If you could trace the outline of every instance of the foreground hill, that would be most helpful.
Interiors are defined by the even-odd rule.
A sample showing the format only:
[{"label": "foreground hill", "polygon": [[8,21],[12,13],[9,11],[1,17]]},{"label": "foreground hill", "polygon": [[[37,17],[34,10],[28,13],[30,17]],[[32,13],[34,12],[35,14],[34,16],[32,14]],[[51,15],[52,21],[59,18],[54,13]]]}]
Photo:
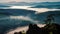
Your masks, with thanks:
[{"label": "foreground hill", "polygon": [[35,24],[30,24],[28,29],[25,33],[23,29],[23,33],[22,31],[13,33],[16,34],[59,34],[60,32],[60,25],[58,24],[52,23],[54,24],[47,24],[43,27],[41,28],[39,27]]}]

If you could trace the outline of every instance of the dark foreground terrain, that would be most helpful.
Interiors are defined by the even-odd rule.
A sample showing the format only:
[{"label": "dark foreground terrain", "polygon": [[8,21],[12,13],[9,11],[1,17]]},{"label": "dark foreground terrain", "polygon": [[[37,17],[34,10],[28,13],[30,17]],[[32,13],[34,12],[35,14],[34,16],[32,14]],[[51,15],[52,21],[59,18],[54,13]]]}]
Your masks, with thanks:
[{"label": "dark foreground terrain", "polygon": [[30,23],[29,28],[26,33],[18,32],[19,33],[15,32],[14,34],[60,34],[60,25],[58,24],[52,23],[54,24],[45,24],[47,25],[41,28],[40,28],[35,24],[31,24]]}]

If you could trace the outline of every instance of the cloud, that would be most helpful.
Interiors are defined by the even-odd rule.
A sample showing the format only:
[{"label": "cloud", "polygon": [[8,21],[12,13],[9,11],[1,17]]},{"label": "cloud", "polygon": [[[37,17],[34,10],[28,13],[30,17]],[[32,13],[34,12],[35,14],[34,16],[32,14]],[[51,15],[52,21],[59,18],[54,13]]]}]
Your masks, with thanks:
[{"label": "cloud", "polygon": [[46,8],[43,8],[35,10],[36,11],[35,14],[43,13],[44,12],[53,11],[60,10],[60,9],[50,9]]},{"label": "cloud", "polygon": [[35,14],[37,14],[49,11],[53,11],[60,10],[60,9],[54,9],[42,8],[29,8],[33,6],[12,6],[8,8],[13,9],[22,9],[31,10],[36,11]]},{"label": "cloud", "polygon": [[40,22],[38,21],[33,19],[27,16],[10,16],[10,19],[15,19],[22,20],[29,21],[33,23],[38,24]]}]

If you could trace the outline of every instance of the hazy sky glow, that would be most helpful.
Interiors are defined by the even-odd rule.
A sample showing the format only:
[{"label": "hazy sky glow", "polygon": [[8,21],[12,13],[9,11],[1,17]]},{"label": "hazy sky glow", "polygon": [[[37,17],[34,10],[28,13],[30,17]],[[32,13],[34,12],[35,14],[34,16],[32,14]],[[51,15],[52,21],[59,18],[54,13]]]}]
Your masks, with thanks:
[{"label": "hazy sky glow", "polygon": [[45,1],[50,2],[56,2],[60,1],[60,0],[0,0],[0,3],[12,2],[47,2]]}]

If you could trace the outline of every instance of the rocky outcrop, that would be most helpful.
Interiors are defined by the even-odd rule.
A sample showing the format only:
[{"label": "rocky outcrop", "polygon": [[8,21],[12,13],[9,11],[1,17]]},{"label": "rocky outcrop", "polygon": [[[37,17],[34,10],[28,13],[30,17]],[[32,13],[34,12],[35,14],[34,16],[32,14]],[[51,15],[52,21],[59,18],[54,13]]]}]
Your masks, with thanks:
[{"label": "rocky outcrop", "polygon": [[[28,28],[27,32],[23,33],[26,34],[59,34],[60,32],[60,25],[58,24],[52,23],[54,24],[45,24],[47,25],[41,28],[39,27],[35,24],[29,24],[29,28]],[[14,34],[24,34],[21,32],[17,32],[19,33],[15,32]]]}]

